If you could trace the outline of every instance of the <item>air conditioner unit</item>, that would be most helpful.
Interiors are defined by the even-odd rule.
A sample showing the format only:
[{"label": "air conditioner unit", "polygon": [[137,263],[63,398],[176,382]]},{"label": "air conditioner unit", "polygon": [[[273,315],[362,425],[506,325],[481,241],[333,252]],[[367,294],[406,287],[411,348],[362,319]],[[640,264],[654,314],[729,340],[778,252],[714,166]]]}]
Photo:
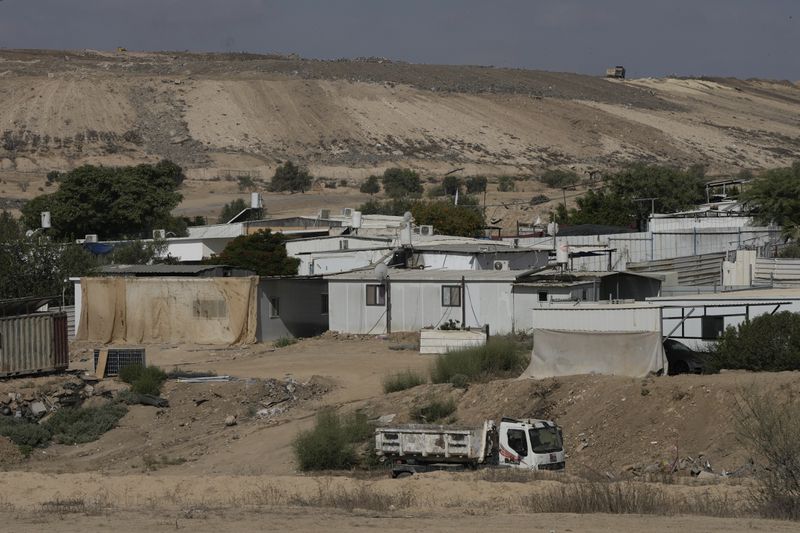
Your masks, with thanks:
[{"label": "air conditioner unit", "polygon": [[434,233],[434,229],[432,225],[423,225],[418,227],[419,229],[419,235],[424,236],[432,236]]},{"label": "air conditioner unit", "polygon": [[84,242],[89,243],[97,243],[98,241],[98,235],[96,234],[86,234],[85,237]]},{"label": "air conditioner unit", "polygon": [[164,229],[157,229],[152,231],[152,238],[155,240],[162,240],[166,239],[166,230]]},{"label": "air conditioner unit", "polygon": [[509,261],[505,260],[495,260],[493,263],[493,269],[497,271],[510,270]]},{"label": "air conditioner unit", "polygon": [[353,208],[343,208],[342,211],[342,215],[345,217],[352,217]]}]

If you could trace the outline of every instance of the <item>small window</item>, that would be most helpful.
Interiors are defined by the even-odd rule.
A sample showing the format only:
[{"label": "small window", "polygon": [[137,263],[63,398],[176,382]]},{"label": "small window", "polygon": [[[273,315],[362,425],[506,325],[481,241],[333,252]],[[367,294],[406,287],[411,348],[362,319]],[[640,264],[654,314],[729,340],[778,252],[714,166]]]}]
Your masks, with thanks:
[{"label": "small window", "polygon": [[385,306],[385,286],[381,285],[366,285],[366,306]]},{"label": "small window", "polygon": [[270,306],[270,318],[278,318],[280,315],[280,298],[276,297],[269,298]]},{"label": "small window", "polygon": [[339,249],[341,250],[345,250],[349,249],[349,241],[347,240],[340,240],[339,243]]},{"label": "small window", "polygon": [[548,301],[548,292],[546,291],[542,291],[538,293],[538,301],[540,302],[544,302]]},{"label": "small window", "polygon": [[701,335],[703,340],[715,340],[719,338],[724,331],[724,316],[705,316],[701,318]]},{"label": "small window", "polygon": [[582,289],[582,294],[581,299],[582,301],[586,301],[587,297],[587,293],[586,289]]},{"label": "small window", "polygon": [[324,314],[328,314],[329,308],[329,295],[327,294],[321,294],[321,314],[326,315]]},{"label": "small window", "polygon": [[454,286],[442,286],[442,307],[461,307],[461,287],[456,285]]},{"label": "small window", "polygon": [[526,457],[528,454],[528,449],[525,431],[517,429],[509,429],[507,432],[507,438],[509,446],[521,457]]}]

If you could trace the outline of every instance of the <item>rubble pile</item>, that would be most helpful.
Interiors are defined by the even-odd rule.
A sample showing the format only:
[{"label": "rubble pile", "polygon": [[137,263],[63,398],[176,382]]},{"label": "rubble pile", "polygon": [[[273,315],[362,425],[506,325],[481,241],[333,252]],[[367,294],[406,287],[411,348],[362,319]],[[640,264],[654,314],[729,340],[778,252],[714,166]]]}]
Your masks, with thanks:
[{"label": "rubble pile", "polygon": [[92,377],[64,376],[45,380],[40,379],[23,381],[8,381],[0,389],[0,415],[33,421],[39,421],[44,418],[50,413],[64,407],[74,407],[81,406],[88,398],[99,397],[111,398],[115,388]]}]

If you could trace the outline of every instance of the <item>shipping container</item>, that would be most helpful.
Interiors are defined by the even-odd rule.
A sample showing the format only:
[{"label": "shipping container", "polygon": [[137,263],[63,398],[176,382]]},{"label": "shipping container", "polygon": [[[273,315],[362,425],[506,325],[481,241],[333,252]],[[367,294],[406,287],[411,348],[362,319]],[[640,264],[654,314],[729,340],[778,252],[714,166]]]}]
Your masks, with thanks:
[{"label": "shipping container", "polygon": [[67,314],[62,312],[46,312],[0,318],[0,377],[34,374],[66,370],[69,365],[69,350],[67,332]]}]

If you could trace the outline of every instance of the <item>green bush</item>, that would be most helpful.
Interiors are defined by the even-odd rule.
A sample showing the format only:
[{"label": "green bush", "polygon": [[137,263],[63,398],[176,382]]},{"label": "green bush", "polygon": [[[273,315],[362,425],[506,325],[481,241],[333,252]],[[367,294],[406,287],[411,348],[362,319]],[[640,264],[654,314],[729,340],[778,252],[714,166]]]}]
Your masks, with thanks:
[{"label": "green bush", "polygon": [[0,435],[8,438],[21,448],[28,449],[41,446],[45,446],[49,441],[51,437],[50,431],[46,427],[25,420],[6,417],[0,418]]},{"label": "green bush", "polygon": [[364,441],[372,435],[372,428],[368,423],[365,415],[357,414],[341,417],[332,409],[324,409],[317,414],[316,424],[313,429],[301,432],[292,443],[294,453],[300,469],[304,471],[350,469],[359,462],[354,444]]},{"label": "green bush", "polygon": [[451,351],[437,357],[431,368],[431,382],[436,383],[448,383],[458,374],[464,375],[469,382],[498,378],[516,376],[529,364],[529,355],[525,345],[508,338],[495,337],[488,340],[485,345]]},{"label": "green bush", "polygon": [[450,384],[455,388],[466,389],[469,383],[469,379],[466,375],[462,374],[454,374],[450,379]]},{"label": "green bush", "polygon": [[119,373],[119,376],[122,381],[131,385],[131,390],[136,393],[143,394],[158,395],[162,385],[167,378],[167,374],[159,368],[155,366],[144,367],[138,364],[134,364],[122,368]]},{"label": "green bush", "polygon": [[778,253],[778,257],[783,258],[800,258],[800,244],[796,243],[792,243],[780,249]]},{"label": "green bush", "polygon": [[433,423],[443,419],[454,413],[458,407],[452,397],[445,400],[433,400],[423,405],[417,407],[411,410],[410,416],[414,421],[426,423]]},{"label": "green bush", "polygon": [[740,369],[756,371],[777,371],[800,370],[800,314],[784,311],[773,315],[765,314],[744,322],[735,328],[728,327],[717,343],[709,349],[706,370],[711,373],[724,369]]},{"label": "green bush", "polygon": [[386,376],[383,381],[383,389],[385,393],[395,392],[409,389],[425,383],[427,380],[419,373],[409,369]]},{"label": "green bush", "polygon": [[122,367],[119,371],[118,376],[124,383],[132,384],[135,381],[140,378],[144,370],[144,366],[140,364],[133,364]]},{"label": "green bush", "polygon": [[486,191],[488,181],[486,177],[482,176],[471,176],[466,179],[465,185],[467,193],[472,194],[484,192]]},{"label": "green bush", "polygon": [[274,347],[279,348],[286,347],[294,344],[298,341],[296,339],[289,337],[281,337],[274,342]]},{"label": "green bush", "polygon": [[501,176],[498,180],[498,191],[503,192],[507,192],[514,191],[515,187],[514,178],[511,176]]},{"label": "green bush", "polygon": [[114,428],[122,417],[127,413],[127,407],[118,403],[110,403],[101,407],[78,408],[65,408],[58,411],[43,425],[50,433],[55,441],[64,444],[79,444],[94,441],[106,432]]}]

